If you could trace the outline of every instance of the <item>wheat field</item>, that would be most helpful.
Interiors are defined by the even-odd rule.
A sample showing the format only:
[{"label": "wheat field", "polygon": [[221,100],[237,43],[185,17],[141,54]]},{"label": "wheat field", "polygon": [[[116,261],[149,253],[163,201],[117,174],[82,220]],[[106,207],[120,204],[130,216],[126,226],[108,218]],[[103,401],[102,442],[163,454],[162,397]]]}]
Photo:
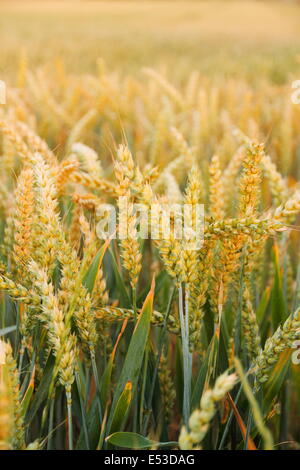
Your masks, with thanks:
[{"label": "wheat field", "polygon": [[[118,450],[122,449],[223,450],[300,449],[300,269],[299,246],[300,178],[300,101],[294,82],[300,79],[300,6],[297,2],[177,1],[154,1],[66,2],[3,1],[0,7],[0,78],[6,85],[6,100],[0,107],[0,450]],[[176,237],[176,224],[185,222],[195,237],[198,207],[203,208],[201,245],[191,245],[189,236]],[[100,209],[116,211],[115,228],[104,238],[99,231]],[[146,211],[148,224],[157,229],[156,236],[141,236],[142,219],[137,206]],[[171,231],[166,236],[161,216],[166,207],[175,207],[169,218]],[[126,201],[126,235],[121,237],[122,218],[120,201]],[[179,209],[185,205],[191,209],[186,217]]]}]

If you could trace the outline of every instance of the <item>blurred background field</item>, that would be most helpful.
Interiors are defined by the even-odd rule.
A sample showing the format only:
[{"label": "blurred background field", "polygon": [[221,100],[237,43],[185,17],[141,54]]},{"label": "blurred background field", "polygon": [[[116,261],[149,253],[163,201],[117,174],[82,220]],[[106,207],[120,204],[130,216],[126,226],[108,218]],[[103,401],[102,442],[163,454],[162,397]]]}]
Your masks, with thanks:
[{"label": "blurred background field", "polygon": [[150,66],[160,70],[169,69],[175,81],[188,76],[193,68],[211,76],[244,76],[253,81],[259,76],[269,78],[276,83],[282,83],[299,70],[300,52],[300,5],[292,2],[218,1],[114,1],[107,2],[89,1],[4,1],[0,5],[0,39],[1,49],[0,70],[1,76],[14,78],[21,49],[27,53],[31,66],[40,65],[57,58],[63,58],[69,71],[82,73],[95,71],[96,58],[103,57],[109,67],[123,73],[139,73],[141,66]]}]

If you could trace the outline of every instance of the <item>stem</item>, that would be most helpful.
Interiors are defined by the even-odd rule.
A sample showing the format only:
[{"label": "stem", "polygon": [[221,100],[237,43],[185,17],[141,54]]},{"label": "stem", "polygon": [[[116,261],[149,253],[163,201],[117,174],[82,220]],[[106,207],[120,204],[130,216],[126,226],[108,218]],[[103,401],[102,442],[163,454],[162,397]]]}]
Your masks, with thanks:
[{"label": "stem", "polygon": [[185,297],[185,320],[186,336],[188,348],[188,361],[189,367],[188,371],[189,375],[189,397],[190,399],[191,392],[191,388],[192,368],[192,353],[190,352],[189,345],[189,294],[189,287],[187,284],[186,288]]},{"label": "stem", "polygon": [[19,364],[18,369],[19,379],[21,383],[21,379],[22,367],[23,361],[25,350],[25,349],[24,345],[21,345],[20,352]]},{"label": "stem", "polygon": [[[232,421],[233,415],[233,410],[231,410],[228,418],[227,421],[222,437],[219,445],[218,450],[222,450],[223,447]],[[237,393],[236,397],[234,401],[235,405],[237,405],[238,401],[242,391],[242,385],[240,385],[240,387]]]},{"label": "stem", "polygon": [[249,438],[251,432],[252,422],[252,413],[251,409],[249,409],[248,414],[247,426],[245,439],[244,450],[248,450],[248,446]]},{"label": "stem", "polygon": [[95,382],[96,387],[97,401],[99,413],[100,420],[102,421],[102,413],[100,397],[99,380],[97,367],[95,358],[95,354],[94,351],[91,351],[91,359],[93,374]]},{"label": "stem", "polygon": [[134,315],[137,320],[137,294],[136,287],[133,287],[132,290],[132,299],[134,314]]},{"label": "stem", "polygon": [[80,403],[82,419],[83,429],[84,434],[85,438],[85,442],[87,447],[88,450],[89,448],[89,439],[87,426],[86,422],[85,407],[81,394],[80,385],[80,380],[78,372],[75,373],[75,374],[78,392]]},{"label": "stem", "polygon": [[251,408],[253,417],[257,428],[263,439],[264,445],[264,450],[272,450],[274,446],[272,434],[264,422],[264,418],[250,384],[247,378],[247,374],[243,370],[241,363],[236,357],[235,359],[235,368],[239,376],[246,398],[247,398]]},{"label": "stem", "polygon": [[244,281],[244,271],[245,253],[243,252],[241,264],[240,274],[240,278],[238,298],[238,305],[234,328],[235,333],[234,342],[234,346],[235,356],[239,357],[241,344],[241,328],[242,320],[241,322],[242,308],[243,301]]},{"label": "stem", "polygon": [[184,314],[183,297],[183,291],[182,284],[180,284],[179,291],[179,307],[180,321],[182,341],[183,363],[184,390],[183,399],[183,420],[186,427],[188,430],[188,423],[190,415],[190,399],[191,377],[191,372],[189,344],[188,329],[188,310],[186,313],[186,318]]},{"label": "stem", "polygon": [[139,418],[139,426],[140,430],[142,429],[143,419],[144,405],[145,397],[146,385],[147,377],[148,363],[149,355],[149,351],[148,346],[146,349],[144,363],[143,375],[141,391],[140,409]]},{"label": "stem", "polygon": [[72,399],[71,392],[70,390],[66,390],[67,402],[68,422],[68,436],[69,446],[69,450],[73,450],[73,432],[72,413]]},{"label": "stem", "polygon": [[55,398],[53,395],[52,401],[51,399],[49,414],[48,433],[48,437],[47,450],[51,450],[52,444],[53,426],[54,414],[54,410]]},{"label": "stem", "polygon": [[279,441],[282,442],[281,446],[281,450],[286,450],[288,449],[287,444],[284,443],[288,440],[288,419],[289,399],[288,380],[284,383],[281,395],[281,411],[280,420],[279,437]]}]

